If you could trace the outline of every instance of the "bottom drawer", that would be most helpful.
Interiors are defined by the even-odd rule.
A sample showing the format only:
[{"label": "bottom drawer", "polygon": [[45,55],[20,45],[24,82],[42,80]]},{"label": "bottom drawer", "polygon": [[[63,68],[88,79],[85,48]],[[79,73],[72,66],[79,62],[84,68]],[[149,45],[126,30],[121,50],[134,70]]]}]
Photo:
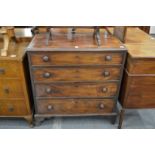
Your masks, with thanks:
[{"label": "bottom drawer", "polygon": [[0,116],[17,116],[24,115],[28,114],[27,108],[25,103],[24,100],[0,100]]},{"label": "bottom drawer", "polygon": [[81,114],[94,114],[111,113],[113,110],[114,104],[114,100],[112,99],[52,99],[48,100],[38,100],[37,103],[37,113],[40,114],[53,114],[60,115]]}]

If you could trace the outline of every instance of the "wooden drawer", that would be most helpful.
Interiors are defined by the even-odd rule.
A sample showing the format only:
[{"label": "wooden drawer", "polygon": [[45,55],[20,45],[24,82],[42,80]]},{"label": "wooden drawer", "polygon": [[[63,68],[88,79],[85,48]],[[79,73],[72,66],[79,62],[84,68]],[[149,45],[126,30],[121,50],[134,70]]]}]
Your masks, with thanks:
[{"label": "wooden drawer", "polygon": [[128,61],[127,66],[127,71],[131,74],[155,74],[155,59],[148,58],[146,59],[141,59],[143,60],[139,59],[134,59],[136,60],[128,59],[127,63]]},{"label": "wooden drawer", "polygon": [[23,87],[21,81],[12,79],[8,79],[4,80],[6,79],[1,79],[0,84],[0,98],[23,98],[24,96]]},{"label": "wooden drawer", "polygon": [[36,89],[35,89],[37,97],[86,97],[106,97],[115,96],[117,91],[118,85],[118,83],[117,83],[111,82],[113,83],[77,83],[71,84],[71,83],[53,84],[36,84]]},{"label": "wooden drawer", "polygon": [[25,101],[23,100],[12,100],[6,99],[4,100],[0,99],[0,116],[14,116],[23,115],[27,115],[28,113]]},{"label": "wooden drawer", "polygon": [[114,100],[110,99],[90,99],[92,100],[88,99],[53,99],[51,100],[37,100],[37,113],[40,114],[48,114],[63,115],[67,115],[86,114],[93,114],[91,115],[98,114],[110,113],[113,111],[114,105]]},{"label": "wooden drawer", "polygon": [[122,54],[121,53],[107,52],[77,52],[73,51],[75,52],[37,52],[37,54],[35,53],[30,53],[31,64],[34,65],[60,65],[58,66],[67,65],[99,65],[97,64],[104,65],[121,64],[122,64],[123,58]]},{"label": "wooden drawer", "polygon": [[155,76],[153,77],[142,77],[138,76],[140,77],[129,77],[131,81],[130,84],[129,92],[128,95],[128,99],[126,101],[128,102],[126,103],[129,107],[136,108],[155,108]]},{"label": "wooden drawer", "polygon": [[121,68],[117,67],[96,67],[91,67],[93,68],[87,67],[82,68],[74,67],[66,67],[62,68],[63,67],[59,68],[33,68],[33,73],[34,81],[39,82],[47,82],[64,81],[98,81],[115,80],[120,80]]},{"label": "wooden drawer", "polygon": [[13,61],[0,61],[0,78],[15,78],[20,77],[20,73],[19,64],[17,62]]},{"label": "wooden drawer", "polygon": [[124,77],[123,84],[123,85],[121,89],[120,97],[120,101],[124,108],[155,108],[155,76],[129,76],[126,72]]}]

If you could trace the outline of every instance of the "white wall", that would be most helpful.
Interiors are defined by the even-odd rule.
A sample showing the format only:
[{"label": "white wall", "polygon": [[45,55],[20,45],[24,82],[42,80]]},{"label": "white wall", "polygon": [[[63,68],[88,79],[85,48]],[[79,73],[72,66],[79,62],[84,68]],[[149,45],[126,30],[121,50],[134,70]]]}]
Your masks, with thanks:
[{"label": "white wall", "polygon": [[155,26],[151,26],[150,30],[150,34],[155,34]]}]

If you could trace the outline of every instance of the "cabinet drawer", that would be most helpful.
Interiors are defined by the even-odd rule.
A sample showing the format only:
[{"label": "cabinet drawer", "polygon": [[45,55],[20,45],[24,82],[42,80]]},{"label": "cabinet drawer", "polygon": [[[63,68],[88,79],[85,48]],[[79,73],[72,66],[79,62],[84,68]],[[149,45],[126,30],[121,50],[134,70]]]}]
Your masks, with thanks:
[{"label": "cabinet drawer", "polygon": [[38,100],[37,103],[37,113],[40,114],[47,114],[64,115],[69,115],[74,114],[72,115],[79,114],[98,114],[111,113],[114,107],[114,100],[110,99],[91,99],[57,99],[54,99],[50,100]]},{"label": "cabinet drawer", "polygon": [[13,61],[10,62],[8,61],[9,62],[5,61],[6,62],[2,61],[0,63],[0,78],[13,78],[20,77],[20,73],[19,64],[18,63]]},{"label": "cabinet drawer", "polygon": [[155,108],[155,76],[128,76],[130,75],[126,72],[125,71],[124,77],[123,84],[120,95],[120,102],[123,106],[125,108]]},{"label": "cabinet drawer", "polygon": [[23,100],[11,100],[7,99],[3,100],[0,99],[0,116],[11,116],[24,115],[28,114],[28,113],[25,101]]},{"label": "cabinet drawer", "polygon": [[67,65],[96,65],[101,64],[99,65],[114,64],[122,64],[123,57],[121,53],[107,52],[75,52],[75,51],[73,52],[37,52],[37,54],[35,53],[30,53],[31,64],[34,65],[60,65],[58,66]]},{"label": "cabinet drawer", "polygon": [[24,96],[24,94],[21,81],[12,79],[8,79],[4,80],[6,79],[1,79],[0,84],[0,98],[23,98]]},{"label": "cabinet drawer", "polygon": [[148,59],[150,58],[142,60],[140,59],[134,59],[136,60],[128,58],[127,65],[127,71],[131,74],[155,74],[155,59]]},{"label": "cabinet drawer", "polygon": [[87,67],[82,68],[72,67],[73,68],[67,67],[63,67],[65,68],[33,68],[33,73],[34,81],[39,82],[47,82],[64,81],[98,81],[115,80],[119,80],[120,78],[120,73],[121,69],[118,67],[105,67],[107,68],[101,67],[91,67],[93,68]]},{"label": "cabinet drawer", "polygon": [[36,93],[37,97],[86,97],[106,97],[115,96],[117,91],[118,85],[118,83],[114,83],[114,82],[112,83],[83,83],[65,84],[67,83],[59,84],[36,84]]}]

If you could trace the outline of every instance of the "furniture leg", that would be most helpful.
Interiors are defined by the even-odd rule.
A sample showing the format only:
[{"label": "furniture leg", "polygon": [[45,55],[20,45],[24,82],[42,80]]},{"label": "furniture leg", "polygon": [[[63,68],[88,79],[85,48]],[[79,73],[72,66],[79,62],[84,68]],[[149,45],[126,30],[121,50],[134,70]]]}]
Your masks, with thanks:
[{"label": "furniture leg", "polygon": [[122,127],[122,125],[123,123],[125,110],[123,109],[122,109],[119,116],[119,122],[118,129],[121,129]]},{"label": "furniture leg", "polygon": [[35,126],[37,126],[41,125],[41,123],[46,119],[43,117],[35,117]]},{"label": "furniture leg", "polygon": [[34,126],[33,120],[33,116],[29,115],[31,116],[25,116],[24,118],[29,124],[31,128]]}]

